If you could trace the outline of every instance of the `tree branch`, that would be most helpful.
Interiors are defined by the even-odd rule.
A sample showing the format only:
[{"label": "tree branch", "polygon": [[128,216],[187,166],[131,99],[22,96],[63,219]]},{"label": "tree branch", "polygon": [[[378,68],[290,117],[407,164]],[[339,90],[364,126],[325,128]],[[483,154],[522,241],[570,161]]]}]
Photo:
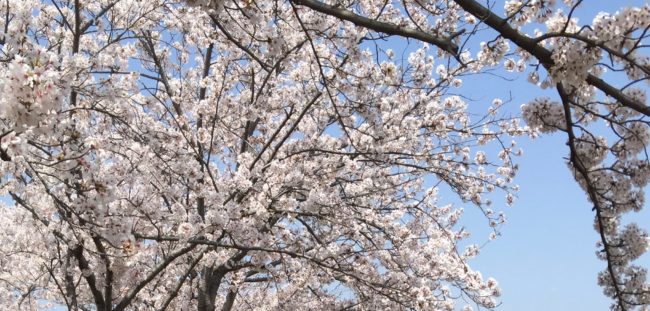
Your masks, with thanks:
[{"label": "tree branch", "polygon": [[202,251],[199,255],[190,265],[185,274],[177,281],[177,285],[175,287],[170,293],[168,297],[161,308],[158,310],[162,311],[166,310],[171,302],[178,294],[182,286],[190,274],[203,257],[206,251]]},{"label": "tree branch", "polygon": [[222,307],[222,311],[230,311],[234,305],[234,302],[236,298],[238,291],[237,289],[231,289],[229,290],[224,303]]},{"label": "tree branch", "polygon": [[[104,293],[105,307],[105,311],[111,311],[112,307],[113,293],[112,282],[113,284],[113,272],[111,269],[111,262],[106,249],[100,240],[98,236],[94,236],[92,239],[99,254],[101,259],[104,263],[106,273],[104,285]],[[98,311],[103,311],[99,308],[98,306]]]},{"label": "tree branch", "polygon": [[[553,67],[554,63],[551,51],[539,45],[535,39],[525,36],[517,30],[510,26],[508,22],[474,0],[453,0],[459,5],[468,12],[481,20],[490,27],[498,32],[505,38],[508,39],[537,58],[544,67],[548,70]],[[615,99],[623,105],[647,116],[650,116],[650,107],[635,101],[616,88],[596,76],[589,74],[586,80],[587,83],[597,88],[607,95]]]},{"label": "tree branch", "polygon": [[197,244],[190,244],[183,248],[172,254],[168,257],[148,274],[146,278],[128,292],[126,296],[121,300],[113,310],[116,311],[121,311],[128,307],[131,302],[141,290],[165,269],[170,264],[177,258],[187,253],[195,248]]},{"label": "tree branch", "polygon": [[350,22],[358,26],[364,27],[382,33],[416,39],[425,42],[432,44],[453,55],[458,54],[458,46],[452,42],[451,38],[443,37],[438,37],[415,29],[404,27],[389,23],[375,20],[356,14],[348,10],[326,4],[316,0],[292,0],[294,3],[308,7],[313,10]]},{"label": "tree branch", "polygon": [[89,263],[83,255],[83,249],[82,245],[76,245],[78,246],[72,249],[71,250],[72,255],[77,259],[79,268],[91,291],[92,295],[94,299],[97,310],[105,310],[105,301],[100,290],[97,288],[96,279],[95,275],[90,269]]},{"label": "tree branch", "polygon": [[612,250],[604,231],[605,221],[602,212],[603,208],[600,203],[597,192],[593,185],[588,169],[584,166],[576,151],[575,142],[576,139],[573,130],[573,125],[570,104],[571,101],[568,94],[561,83],[557,83],[557,89],[563,103],[568,139],[568,145],[570,149],[570,161],[580,175],[584,178],[588,195],[594,205],[597,220],[599,227],[598,231],[605,251],[607,266],[607,270],[609,274],[615,291],[614,296],[621,311],[627,311],[625,302],[623,299],[623,294],[619,286],[613,266]]}]

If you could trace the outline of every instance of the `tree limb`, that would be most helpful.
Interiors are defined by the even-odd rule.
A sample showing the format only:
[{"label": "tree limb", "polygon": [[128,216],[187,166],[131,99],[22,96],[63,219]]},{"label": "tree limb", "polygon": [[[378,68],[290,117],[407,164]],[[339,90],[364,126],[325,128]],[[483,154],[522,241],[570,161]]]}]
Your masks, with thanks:
[{"label": "tree limb", "polygon": [[[517,30],[510,26],[508,22],[474,0],[453,0],[469,13],[478,18],[505,38],[508,39],[538,59],[547,70],[553,67],[554,63],[551,51],[539,45],[535,39],[525,36]],[[616,88],[596,76],[589,74],[586,80],[587,83],[597,88],[607,95],[615,99],[623,105],[647,116],[650,116],[650,107],[635,101]],[[309,2],[314,0],[305,0]]]},{"label": "tree limb", "polygon": [[187,253],[195,248],[197,244],[189,244],[189,245],[173,253],[162,262],[149,273],[146,278],[129,291],[125,297],[121,300],[113,310],[116,311],[120,311],[125,310],[140,291],[157,276],[170,264],[177,258]]},{"label": "tree limb", "polygon": [[71,250],[72,255],[76,258],[78,262],[78,266],[91,291],[92,295],[94,299],[97,310],[105,310],[105,301],[100,290],[97,287],[95,274],[90,270],[89,264],[87,260],[83,254],[83,249],[82,245],[78,245]]},{"label": "tree limb", "polygon": [[443,37],[438,37],[415,29],[404,27],[389,23],[375,20],[356,14],[348,10],[326,4],[316,0],[292,0],[294,3],[308,7],[313,10],[350,22],[356,25],[370,29],[374,31],[415,39],[432,44],[453,55],[458,54],[458,46],[452,42],[451,38]]},{"label": "tree limb", "polygon": [[614,270],[611,246],[604,231],[605,221],[604,217],[602,213],[603,208],[600,203],[597,192],[593,185],[588,169],[584,166],[577,152],[575,145],[575,135],[573,129],[573,125],[570,104],[571,101],[569,95],[561,83],[557,83],[557,89],[562,101],[566,123],[568,139],[568,145],[570,149],[570,161],[578,172],[585,180],[587,192],[594,206],[597,220],[600,230],[598,230],[605,253],[607,265],[607,270],[611,278],[615,293],[613,298],[617,299],[617,304],[622,311],[627,310],[625,301],[623,299],[623,293],[620,287]]}]

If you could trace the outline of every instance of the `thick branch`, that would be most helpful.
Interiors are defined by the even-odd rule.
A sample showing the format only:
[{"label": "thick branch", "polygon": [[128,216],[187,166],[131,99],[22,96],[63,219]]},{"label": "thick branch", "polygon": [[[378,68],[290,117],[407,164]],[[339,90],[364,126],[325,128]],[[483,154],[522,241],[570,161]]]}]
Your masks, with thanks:
[{"label": "thick branch", "polygon": [[195,248],[197,244],[189,244],[189,245],[172,254],[156,267],[148,274],[146,278],[129,291],[125,297],[121,300],[113,310],[116,311],[121,311],[128,307],[132,301],[141,290],[163,271],[177,258],[187,253]]},{"label": "thick branch", "polygon": [[650,116],[650,107],[643,104],[635,101],[631,99],[618,89],[599,78],[590,74],[587,78],[587,82],[591,85],[599,89],[611,97],[612,97],[618,101],[623,105],[647,116]]},{"label": "thick branch", "polygon": [[435,45],[445,51],[455,56],[458,52],[458,46],[452,42],[450,38],[442,37],[438,37],[418,30],[400,26],[393,24],[379,21],[358,15],[350,11],[338,7],[332,6],[316,0],[293,0],[295,4],[306,6],[313,10],[350,22],[358,26],[364,27],[378,32],[415,39]]},{"label": "thick branch", "polygon": [[197,311],[215,311],[215,299],[219,288],[223,278],[228,271],[222,266],[221,266],[216,269],[212,267],[206,267],[203,271],[203,283],[199,289]]},{"label": "thick branch", "polygon": [[82,34],[81,27],[81,5],[79,1],[80,0],[75,0],[74,12],[74,20],[75,18],[74,27],[74,33],[72,51],[73,55],[79,51],[80,42],[80,38]]},{"label": "thick branch", "polygon": [[[207,49],[204,59],[202,78],[204,79],[207,78],[210,72],[211,62],[212,55],[214,47],[214,43],[210,43]],[[204,162],[203,157],[204,152],[203,147],[201,143],[197,141],[198,151],[197,160],[200,166],[201,172],[204,172],[208,167],[207,163]],[[197,198],[197,211],[200,216],[204,221],[205,217],[205,198],[202,196]],[[200,88],[199,93],[199,100],[204,100],[206,96],[207,88],[205,86]],[[197,123],[197,129],[202,128],[203,126],[203,115],[200,114]],[[205,181],[201,178],[200,182],[201,184]]]},{"label": "thick branch", "polygon": [[[519,47],[525,50],[538,59],[547,70],[553,67],[554,63],[551,51],[539,45],[535,39],[526,36],[515,29],[504,19],[495,14],[490,10],[474,0],[453,0],[469,13],[478,18],[505,38],[510,40]],[[589,74],[586,80],[587,83],[597,88],[607,95],[615,99],[623,105],[647,116],[650,116],[650,107],[635,101],[616,88],[596,76]]]},{"label": "thick branch", "polygon": [[[79,0],[75,0],[74,12],[74,27],[73,36],[72,53],[75,54],[79,52],[80,41],[82,33],[81,28],[81,5]],[[78,94],[76,90],[72,89],[70,95],[70,106],[76,106]]]},{"label": "thick branch", "polygon": [[95,275],[91,270],[89,264],[87,260],[83,254],[83,248],[80,244],[77,247],[71,250],[72,255],[76,258],[78,262],[78,266],[81,271],[81,273],[84,278],[90,289],[96,305],[97,310],[105,310],[105,301],[100,290],[97,287],[97,283]]},{"label": "thick branch", "polygon": [[[113,281],[113,272],[111,269],[111,262],[106,249],[98,237],[94,236],[92,239],[103,262],[104,262],[106,274],[105,279],[104,289],[105,311],[111,311],[112,307],[113,291],[112,285]],[[102,311],[101,310],[98,306],[98,311]]]},{"label": "thick branch", "polygon": [[231,289],[229,290],[224,303],[222,307],[222,311],[230,311],[234,305],[234,304],[237,294],[238,291],[235,289]]},{"label": "thick branch", "polygon": [[178,280],[176,285],[174,289],[170,292],[168,297],[159,311],[165,311],[173,300],[178,294],[181,288],[188,277],[191,274],[195,267],[200,261],[203,257],[206,251],[202,251],[199,255],[190,265],[190,266],[180,279]]},{"label": "thick branch", "polygon": [[[74,311],[78,310],[78,303],[76,287],[72,273],[67,273],[67,270],[64,274],[65,290],[66,288],[65,295],[70,298],[64,297],[69,309]],[[64,268],[66,269],[70,266],[70,262],[72,259],[73,253],[72,255],[72,250],[69,249],[66,255],[65,264]],[[51,272],[53,279],[56,280],[53,273]],[[68,299],[70,300],[68,304]]]}]

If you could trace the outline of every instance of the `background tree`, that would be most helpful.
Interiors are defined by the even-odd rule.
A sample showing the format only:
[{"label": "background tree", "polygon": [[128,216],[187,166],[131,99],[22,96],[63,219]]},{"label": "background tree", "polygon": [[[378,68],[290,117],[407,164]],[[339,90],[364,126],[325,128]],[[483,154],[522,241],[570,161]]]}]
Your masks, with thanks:
[{"label": "background tree", "polygon": [[[625,9],[614,15],[600,14],[591,25],[581,26],[571,17],[582,1],[506,1],[503,18],[494,8],[472,0],[382,2],[378,1],[320,2],[316,0],[270,1],[145,1],[123,0],[66,1],[6,0],[0,4],[0,23],[3,27],[0,111],[2,191],[16,203],[0,212],[0,293],[7,308],[36,307],[42,298],[77,310],[386,309],[451,310],[462,297],[471,306],[493,308],[500,293],[496,281],[472,270],[467,261],[478,253],[477,245],[459,246],[469,233],[457,225],[462,209],[438,201],[438,189],[446,187],[483,212],[494,230],[505,218],[490,208],[489,193],[501,188],[511,204],[516,151],[508,136],[562,131],[567,134],[570,168],[594,205],[596,229],[601,236],[599,255],[608,263],[599,280],[618,311],[650,304],[650,292],[643,269],[632,264],[648,247],[647,233],[633,224],[621,224],[621,214],[643,208],[643,190],[650,176],[646,147],[650,139],[645,91],[639,86],[648,81],[648,59],[644,52],[650,19],[649,7]],[[530,82],[558,90],[557,99],[536,99],[521,108],[527,128],[514,119],[500,117],[501,99],[479,116],[449,89],[461,86],[461,77],[499,67],[528,74]],[[546,32],[523,33],[528,23],[545,23]],[[475,37],[483,29],[495,39],[477,46]],[[411,43],[401,55],[390,49],[400,39]]]}]

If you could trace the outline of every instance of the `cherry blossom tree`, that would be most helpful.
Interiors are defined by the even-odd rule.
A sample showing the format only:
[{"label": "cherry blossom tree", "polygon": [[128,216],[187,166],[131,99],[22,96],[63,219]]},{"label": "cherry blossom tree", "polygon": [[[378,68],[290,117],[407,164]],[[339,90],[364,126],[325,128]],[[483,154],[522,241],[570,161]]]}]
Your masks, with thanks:
[{"label": "cherry blossom tree", "polygon": [[[614,14],[600,13],[590,24],[582,25],[573,17],[583,1],[507,1],[500,5],[474,0],[391,1],[227,0],[6,0],[0,2],[0,122],[1,194],[7,198],[0,209],[0,304],[6,309],[38,309],[44,303],[57,303],[71,310],[304,310],[448,310],[496,307],[500,291],[497,281],[473,270],[468,262],[479,253],[479,247],[468,243],[469,232],[462,224],[463,207],[481,210],[495,237],[506,217],[490,201],[497,195],[514,202],[517,148],[512,137],[560,131],[567,136],[568,166],[594,207],[595,227],[600,236],[597,253],[608,265],[598,279],[615,310],[644,309],[650,304],[646,270],[633,264],[648,248],[648,234],[636,224],[621,221],[623,214],[642,209],[650,171],[648,153],[650,112],[643,88],[650,70],[647,52],[650,7],[626,8]],[[554,98],[533,98],[520,110],[524,121],[503,115],[504,100],[494,99],[482,113],[469,108],[462,95],[462,77],[492,70],[517,71],[542,88],[558,91]],[[454,193],[466,206],[456,206],[440,199],[441,188]],[[537,26],[545,31],[525,32]]]}]

